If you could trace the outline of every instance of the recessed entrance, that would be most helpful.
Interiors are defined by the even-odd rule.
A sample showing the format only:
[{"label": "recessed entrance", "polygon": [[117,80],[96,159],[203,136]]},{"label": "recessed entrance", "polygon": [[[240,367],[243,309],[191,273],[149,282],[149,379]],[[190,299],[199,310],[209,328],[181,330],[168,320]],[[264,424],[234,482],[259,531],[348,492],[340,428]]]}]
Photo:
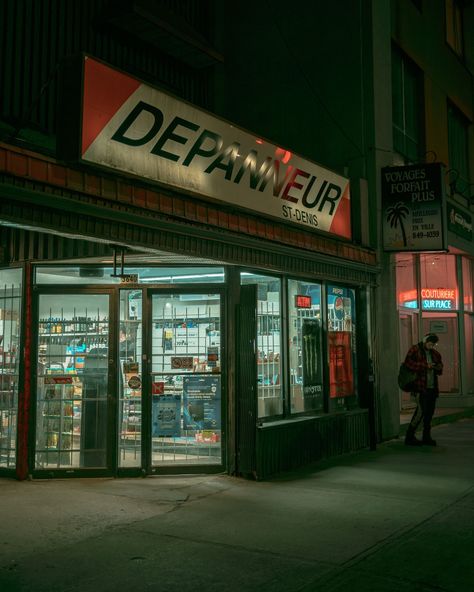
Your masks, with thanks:
[{"label": "recessed entrance", "polygon": [[89,471],[111,474],[174,472],[209,468],[215,470],[223,465],[223,358],[222,349],[223,287],[199,285],[188,286],[144,287],[137,284],[132,287],[110,286],[102,288],[86,287],[38,287],[35,341],[36,363],[36,424],[34,470],[67,473]]}]

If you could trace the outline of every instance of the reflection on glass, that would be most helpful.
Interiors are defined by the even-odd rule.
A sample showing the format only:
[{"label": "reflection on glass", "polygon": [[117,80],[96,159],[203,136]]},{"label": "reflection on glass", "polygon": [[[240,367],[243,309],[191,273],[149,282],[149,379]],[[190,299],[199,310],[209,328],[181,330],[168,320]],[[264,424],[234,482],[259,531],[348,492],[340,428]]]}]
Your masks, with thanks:
[{"label": "reflection on glass", "polygon": [[155,294],[152,298],[152,370],[151,377],[152,399],[152,466],[186,464],[221,464],[221,333],[220,296],[216,294],[182,294]]},{"label": "reflection on glass", "polygon": [[19,359],[19,342],[21,330],[21,315],[22,269],[9,269],[0,271],[0,467],[13,469],[16,465],[17,415],[18,403]]},{"label": "reflection on glass", "polygon": [[108,368],[108,296],[104,295],[39,295],[38,355],[37,368],[36,469],[69,468],[102,468],[106,466],[106,447]]},{"label": "reflection on glass", "polygon": [[241,284],[257,284],[257,349],[258,377],[257,387],[258,401],[258,418],[283,414],[283,392],[281,386],[281,358],[282,354],[281,341],[281,280],[278,278],[248,273],[241,273]]}]

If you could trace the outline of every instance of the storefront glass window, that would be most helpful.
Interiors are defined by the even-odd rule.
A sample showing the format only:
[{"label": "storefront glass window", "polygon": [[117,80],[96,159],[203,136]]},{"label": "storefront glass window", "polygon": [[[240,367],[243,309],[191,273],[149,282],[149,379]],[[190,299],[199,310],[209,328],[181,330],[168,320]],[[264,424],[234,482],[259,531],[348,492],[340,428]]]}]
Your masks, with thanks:
[{"label": "storefront glass window", "polygon": [[328,339],[329,365],[329,384],[330,410],[345,409],[355,407],[357,403],[356,396],[356,330],[355,307],[355,293],[353,289],[329,285],[327,289]]},{"label": "storefront glass window", "polygon": [[[131,275],[138,275],[138,284],[166,284],[221,283],[225,282],[224,267],[202,267],[198,266],[186,267],[136,267],[124,266],[124,274]],[[38,267],[36,271],[35,282],[42,285],[72,284],[76,285],[87,284],[118,284],[123,283],[120,277],[114,277],[114,267],[80,266],[69,266],[67,267]],[[117,268],[115,273],[121,273]]]},{"label": "storefront glass window", "polygon": [[281,375],[281,359],[282,355],[281,332],[281,280],[278,278],[248,273],[241,273],[241,284],[257,284],[257,340],[258,382],[257,386],[258,396],[258,418],[283,414],[283,397]]},{"label": "storefront glass window", "polygon": [[289,333],[289,363],[290,381],[291,413],[298,413],[308,411],[319,411],[324,409],[323,390],[322,357],[321,326],[321,285],[317,284],[293,280],[288,280]]},{"label": "storefront glass window", "polygon": [[442,356],[444,368],[443,373],[439,378],[439,388],[441,393],[458,393],[460,389],[460,372],[459,343],[458,324],[457,313],[452,312],[442,313],[423,313],[422,326],[423,335],[429,332],[436,333],[439,339],[436,347]]},{"label": "storefront glass window", "polygon": [[150,380],[152,392],[151,441],[152,467],[188,464],[213,465],[222,463],[222,413],[221,296],[217,293],[167,293],[161,292],[152,295],[151,306],[151,373]]},{"label": "storefront glass window", "polygon": [[120,290],[120,317],[118,350],[120,363],[119,372],[119,467],[141,467],[142,429],[142,295],[142,290]]},{"label": "storefront glass window", "polygon": [[456,276],[456,256],[440,254],[420,254],[420,261],[421,283],[421,300],[422,310],[427,311],[446,311],[458,309],[458,286]]},{"label": "storefront glass window", "polygon": [[463,288],[463,296],[464,310],[473,312],[473,283],[474,279],[473,274],[473,264],[472,260],[465,257],[462,258]]},{"label": "storefront glass window", "polygon": [[16,462],[17,419],[19,372],[19,342],[21,331],[20,321],[22,286],[22,269],[6,269],[0,271],[0,468],[15,468]]},{"label": "storefront glass window", "polygon": [[[396,277],[397,303],[399,314],[399,353],[400,359],[404,358],[406,352],[413,343],[417,341],[418,335],[418,326],[419,300],[416,279],[416,261],[415,256],[409,253],[400,253],[395,255]],[[410,407],[412,403],[410,394],[401,391],[401,407]]]},{"label": "storefront glass window", "polygon": [[466,367],[465,369],[466,373],[466,393],[470,394],[474,393],[474,366],[473,362],[474,358],[474,315],[465,314],[464,319],[465,345],[466,349],[465,351]]},{"label": "storefront glass window", "polygon": [[413,255],[409,254],[397,254],[395,259],[396,265],[396,275],[397,299],[398,307],[413,309],[418,309],[418,297],[416,285],[416,276],[415,259]]}]

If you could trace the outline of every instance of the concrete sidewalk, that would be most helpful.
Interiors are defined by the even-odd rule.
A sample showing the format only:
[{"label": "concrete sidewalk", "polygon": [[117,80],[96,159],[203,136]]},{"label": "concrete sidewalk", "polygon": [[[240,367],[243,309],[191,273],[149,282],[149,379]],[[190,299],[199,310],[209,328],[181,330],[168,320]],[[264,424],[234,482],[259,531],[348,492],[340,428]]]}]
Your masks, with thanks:
[{"label": "concrete sidewalk", "polygon": [[252,482],[226,476],[166,477],[126,480],[0,481],[0,591],[5,592],[102,592],[135,591],[191,592],[266,590],[273,592],[345,591],[404,592],[424,591],[472,592],[474,588],[474,419],[466,418],[454,423],[438,425],[433,431],[439,447],[405,447],[400,439],[380,445],[375,452],[365,451],[285,475],[268,482]]}]

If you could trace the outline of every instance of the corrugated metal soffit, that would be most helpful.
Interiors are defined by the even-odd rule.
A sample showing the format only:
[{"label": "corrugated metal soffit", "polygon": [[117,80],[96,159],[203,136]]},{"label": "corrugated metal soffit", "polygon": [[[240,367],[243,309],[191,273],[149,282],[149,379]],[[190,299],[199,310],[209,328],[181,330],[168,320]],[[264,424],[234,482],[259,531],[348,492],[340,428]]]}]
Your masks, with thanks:
[{"label": "corrugated metal soffit", "polygon": [[10,228],[3,228],[6,235],[5,245],[9,255],[10,264],[12,263],[35,260],[38,261],[50,261],[63,259],[86,258],[112,255],[112,250],[109,245],[80,239],[76,240],[52,234],[36,232],[24,229]]}]

